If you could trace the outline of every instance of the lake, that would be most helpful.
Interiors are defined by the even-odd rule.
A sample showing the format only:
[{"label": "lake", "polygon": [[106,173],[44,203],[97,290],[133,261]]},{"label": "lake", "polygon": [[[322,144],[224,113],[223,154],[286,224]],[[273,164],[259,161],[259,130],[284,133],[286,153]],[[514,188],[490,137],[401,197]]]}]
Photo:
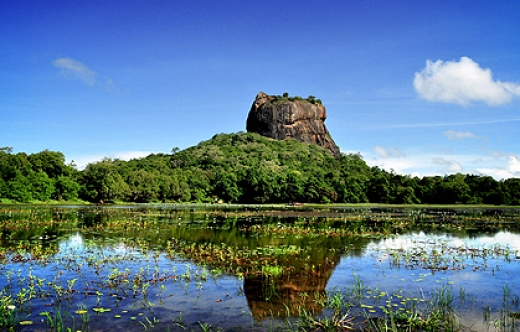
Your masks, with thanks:
[{"label": "lake", "polygon": [[242,331],[310,330],[401,331],[520,331],[516,321],[520,314],[520,211],[515,209],[479,208],[314,207],[202,205],[88,206],[50,206],[0,205],[0,326],[6,330],[37,331]]}]

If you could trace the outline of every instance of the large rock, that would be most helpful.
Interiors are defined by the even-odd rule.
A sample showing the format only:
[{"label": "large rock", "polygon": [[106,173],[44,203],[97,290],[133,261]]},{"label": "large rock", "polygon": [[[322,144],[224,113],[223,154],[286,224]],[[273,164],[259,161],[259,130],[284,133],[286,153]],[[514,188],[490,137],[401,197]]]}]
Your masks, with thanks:
[{"label": "large rock", "polygon": [[256,98],[247,117],[246,128],[247,132],[254,132],[264,136],[280,140],[288,138],[292,138],[305,143],[318,145],[323,147],[329,151],[334,157],[339,157],[340,151],[325,126],[324,122],[326,118],[326,109],[321,103],[304,100],[282,97],[271,96],[261,92],[256,96]]}]

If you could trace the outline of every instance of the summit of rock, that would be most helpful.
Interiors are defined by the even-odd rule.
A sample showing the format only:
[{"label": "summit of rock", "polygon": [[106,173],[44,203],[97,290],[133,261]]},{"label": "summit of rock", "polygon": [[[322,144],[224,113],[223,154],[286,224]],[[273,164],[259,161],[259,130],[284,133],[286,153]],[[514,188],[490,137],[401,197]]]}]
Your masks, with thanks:
[{"label": "summit of rock", "polygon": [[322,105],[320,100],[311,96],[307,99],[303,99],[299,97],[290,97],[286,94],[283,96],[275,96],[260,92],[256,97],[249,112],[246,123],[246,131],[253,132],[268,137],[279,140],[283,140],[287,138],[292,138],[305,143],[318,145],[328,150],[334,157],[340,157],[340,150],[333,140],[324,123],[326,116],[326,108]]}]

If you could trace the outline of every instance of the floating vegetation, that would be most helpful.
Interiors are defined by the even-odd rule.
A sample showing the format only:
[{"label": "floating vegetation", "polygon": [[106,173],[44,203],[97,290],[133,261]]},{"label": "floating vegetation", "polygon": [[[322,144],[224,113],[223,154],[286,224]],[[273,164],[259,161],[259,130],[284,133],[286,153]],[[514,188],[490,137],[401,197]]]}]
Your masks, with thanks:
[{"label": "floating vegetation", "polygon": [[352,207],[194,206],[164,206],[155,207],[66,207],[0,206],[0,329],[30,331],[89,331],[116,327],[124,331],[173,330],[240,330],[433,331],[516,331],[520,308],[519,245],[517,232],[520,218],[517,210],[449,210]]}]

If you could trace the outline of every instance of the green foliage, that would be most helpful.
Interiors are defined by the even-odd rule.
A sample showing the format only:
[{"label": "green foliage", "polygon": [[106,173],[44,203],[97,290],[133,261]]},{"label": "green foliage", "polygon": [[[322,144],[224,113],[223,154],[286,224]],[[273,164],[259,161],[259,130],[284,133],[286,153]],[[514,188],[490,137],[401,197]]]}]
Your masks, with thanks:
[{"label": "green foliage", "polygon": [[53,181],[46,173],[42,171],[38,171],[29,175],[28,179],[32,187],[30,189],[33,199],[40,201],[48,201],[55,190],[55,187]]},{"label": "green foliage", "polygon": [[84,198],[91,201],[98,202],[121,200],[130,192],[129,187],[119,172],[123,169],[119,166],[122,162],[118,160],[105,159],[102,161],[97,163],[89,164],[83,172],[82,180],[85,186]]},{"label": "green foliage", "polygon": [[53,195],[53,199],[55,199],[59,201],[63,200],[70,201],[78,199],[78,194],[80,190],[80,186],[77,181],[73,178],[65,176],[59,176],[55,181],[55,190]]},{"label": "green foliage", "polygon": [[78,171],[71,166],[65,164],[65,156],[60,152],[55,152],[47,150],[37,153],[29,155],[22,153],[12,154],[12,148],[0,148],[0,198],[18,202],[45,201],[53,199],[61,200],[63,198],[72,200],[77,199],[79,187],[77,180]]},{"label": "green foliage", "polygon": [[32,201],[32,186],[28,178],[24,176],[18,171],[15,176],[7,182],[7,196],[6,198],[14,200],[19,202],[26,203]]},{"label": "green foliage", "polygon": [[63,175],[69,176],[72,170],[70,166],[65,166],[65,156],[60,152],[56,152],[45,150],[44,151],[34,154],[28,156],[28,160],[30,163],[33,170],[37,172],[42,172],[48,175],[49,178],[56,178]]},{"label": "green foliage", "polygon": [[[287,203],[291,202],[334,203],[443,204],[501,204],[520,205],[520,179],[513,178],[501,181],[485,176],[458,174],[420,178],[401,175],[375,167],[369,168],[360,154],[341,154],[339,158],[334,158],[324,149],[315,145],[309,145],[291,139],[280,141],[264,137],[257,134],[240,132],[232,134],[216,134],[211,139],[184,150],[173,148],[171,154],[152,154],[144,158],[127,161],[107,159],[89,164],[82,172],[65,163],[65,157],[61,152],[45,151],[29,155],[22,153],[13,154],[11,148],[0,148],[0,200],[5,201],[28,202],[34,201],[65,200],[71,201],[80,199],[92,202],[126,201],[139,203],[152,202],[211,202],[222,201],[232,203]],[[283,98],[297,98],[284,94]],[[316,101],[312,95],[307,99]]]},{"label": "green foliage", "polygon": [[281,103],[289,101],[303,101],[308,102],[312,104],[320,104],[321,106],[322,102],[321,99],[316,99],[316,97],[312,95],[305,99],[299,96],[291,96],[286,92],[284,92],[282,96],[278,95],[271,96],[275,98],[270,102]]}]

